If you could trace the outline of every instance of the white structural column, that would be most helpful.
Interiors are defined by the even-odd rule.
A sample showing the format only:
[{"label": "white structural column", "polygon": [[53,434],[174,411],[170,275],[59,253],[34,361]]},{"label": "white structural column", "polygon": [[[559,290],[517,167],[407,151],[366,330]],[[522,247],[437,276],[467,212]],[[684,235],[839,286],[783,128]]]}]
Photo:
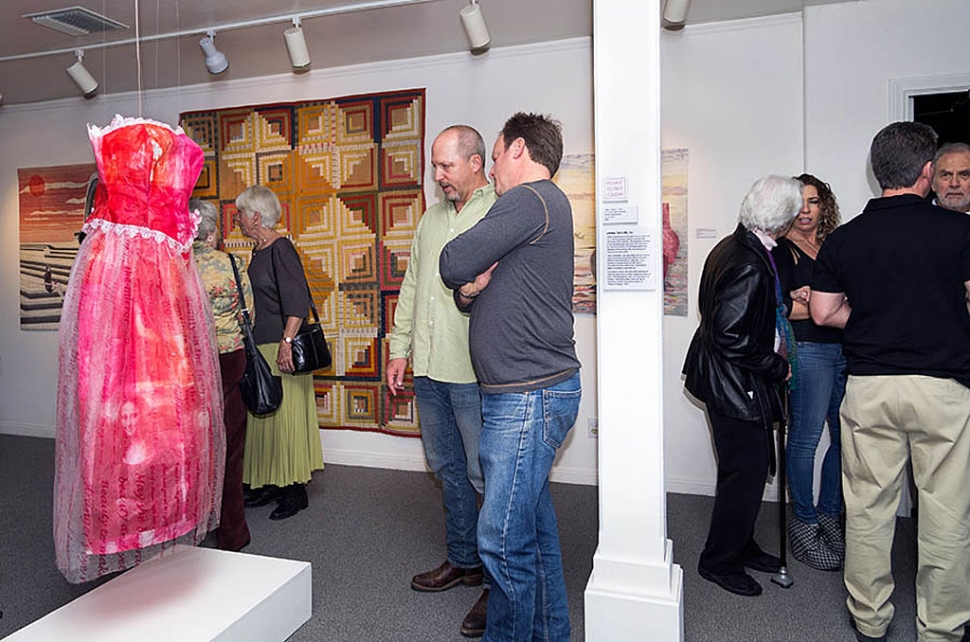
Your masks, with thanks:
[{"label": "white structural column", "polygon": [[[585,595],[587,642],[683,641],[682,570],[672,562],[672,543],[667,539],[663,455],[663,296],[661,252],[660,0],[594,0],[594,91],[597,210],[597,323],[599,446],[599,541]],[[611,257],[606,234],[620,230],[647,241],[648,268],[653,274],[652,282],[628,289],[606,287],[612,269],[614,275],[628,269],[629,262],[622,254]],[[604,224],[604,198],[615,199],[605,205],[626,210],[626,220],[635,215],[635,224]]]}]

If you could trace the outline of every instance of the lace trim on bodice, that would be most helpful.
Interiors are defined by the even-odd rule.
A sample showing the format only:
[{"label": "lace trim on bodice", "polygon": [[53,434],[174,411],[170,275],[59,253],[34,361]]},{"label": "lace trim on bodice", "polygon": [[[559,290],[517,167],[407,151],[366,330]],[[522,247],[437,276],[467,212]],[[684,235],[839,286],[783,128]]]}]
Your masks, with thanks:
[{"label": "lace trim on bodice", "polygon": [[98,218],[88,220],[81,228],[84,233],[89,234],[96,230],[122,235],[131,238],[139,237],[154,240],[159,243],[165,243],[173,250],[183,254],[191,250],[198,226],[200,218],[195,212],[189,212],[192,216],[192,232],[190,240],[183,244],[163,233],[143,226],[136,226],[117,223]]},{"label": "lace trim on bodice", "polygon": [[180,136],[185,134],[183,129],[179,126],[173,127],[167,123],[139,117],[125,117],[117,113],[110,123],[102,128],[89,123],[88,126],[89,136],[95,135],[102,137],[112,131],[125,127],[137,124],[149,124],[165,128]]}]

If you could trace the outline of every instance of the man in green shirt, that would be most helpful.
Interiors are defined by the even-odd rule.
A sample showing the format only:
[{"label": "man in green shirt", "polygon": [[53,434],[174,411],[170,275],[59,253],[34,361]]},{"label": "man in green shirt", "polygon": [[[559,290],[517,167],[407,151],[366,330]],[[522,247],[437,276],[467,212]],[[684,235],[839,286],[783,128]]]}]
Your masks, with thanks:
[{"label": "man in green shirt", "polygon": [[[445,244],[480,221],[497,198],[485,175],[485,144],[480,134],[470,126],[458,125],[444,129],[431,145],[434,177],[446,198],[425,211],[413,239],[410,260],[400,292],[390,342],[386,379],[392,395],[401,390],[410,354],[414,379],[414,389],[421,421],[422,440],[427,462],[442,484],[446,521],[447,560],[439,567],[412,577],[413,590],[432,592],[442,591],[460,584],[476,586],[483,582],[483,568],[477,549],[478,494],[485,493],[479,458],[479,442],[482,427],[481,398],[468,347],[468,315],[457,310],[451,290],[445,287],[438,273],[439,253]],[[476,638],[484,633],[488,594],[488,586],[461,624],[461,634]]]}]

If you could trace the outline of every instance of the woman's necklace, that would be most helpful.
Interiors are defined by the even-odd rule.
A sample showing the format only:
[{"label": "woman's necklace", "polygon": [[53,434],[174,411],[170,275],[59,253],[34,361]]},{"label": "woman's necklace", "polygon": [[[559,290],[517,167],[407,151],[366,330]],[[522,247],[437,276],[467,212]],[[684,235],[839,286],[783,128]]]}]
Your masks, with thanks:
[{"label": "woman's necklace", "polygon": [[271,235],[264,236],[260,235],[254,235],[257,241],[256,250],[259,251],[266,249],[273,239]]}]

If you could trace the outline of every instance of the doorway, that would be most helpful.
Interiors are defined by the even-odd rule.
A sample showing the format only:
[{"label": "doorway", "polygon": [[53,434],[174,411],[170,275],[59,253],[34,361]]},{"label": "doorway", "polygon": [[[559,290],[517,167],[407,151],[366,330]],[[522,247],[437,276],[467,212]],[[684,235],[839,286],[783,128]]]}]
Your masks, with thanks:
[{"label": "doorway", "polygon": [[930,125],[938,133],[940,145],[952,142],[962,142],[970,144],[970,92],[965,90],[960,92],[935,93],[913,96],[913,121]]}]

